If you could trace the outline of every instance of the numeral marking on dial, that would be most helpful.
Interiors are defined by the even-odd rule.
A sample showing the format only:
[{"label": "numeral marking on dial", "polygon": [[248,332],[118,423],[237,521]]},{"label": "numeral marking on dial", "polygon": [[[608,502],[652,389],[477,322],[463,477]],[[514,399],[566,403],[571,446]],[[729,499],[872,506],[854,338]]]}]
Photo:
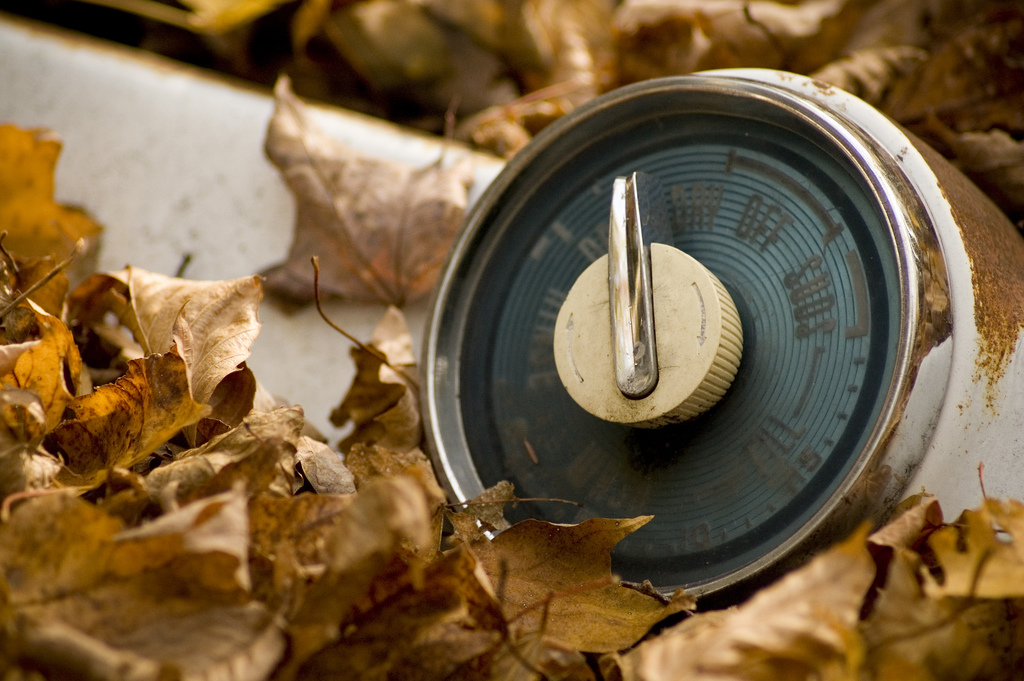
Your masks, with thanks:
[{"label": "numeral marking on dial", "polygon": [[673,185],[670,190],[671,199],[677,225],[683,230],[713,230],[715,220],[722,201],[724,189],[723,184],[708,184],[696,182],[690,185]]},{"label": "numeral marking on dial", "polygon": [[799,339],[806,338],[818,331],[829,333],[835,329],[836,321],[830,314],[835,303],[835,298],[831,291],[831,279],[827,270],[821,270],[823,263],[821,256],[812,254],[796,271],[784,276],[783,283],[790,292],[790,300],[794,321],[798,323],[794,335]]},{"label": "numeral marking on dial", "polygon": [[792,216],[775,203],[768,202],[759,194],[755,193],[751,195],[737,224],[736,229],[737,237],[756,246],[762,251],[777,241],[780,231],[794,223]]},{"label": "numeral marking on dial", "polygon": [[820,202],[814,197],[812,193],[795,178],[779,171],[766,163],[737,154],[735,150],[730,150],[727,160],[725,170],[728,175],[738,169],[744,169],[756,172],[764,176],[773,182],[782,185],[791,194],[795,196],[813,212],[824,227],[824,232],[822,236],[822,247],[826,246],[846,229],[843,223],[834,219]]}]

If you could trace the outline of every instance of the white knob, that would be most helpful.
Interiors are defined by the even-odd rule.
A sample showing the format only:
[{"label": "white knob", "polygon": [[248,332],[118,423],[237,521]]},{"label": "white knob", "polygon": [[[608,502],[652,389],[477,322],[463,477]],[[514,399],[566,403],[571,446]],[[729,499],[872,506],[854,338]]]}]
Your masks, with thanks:
[{"label": "white knob", "polygon": [[656,323],[656,339],[658,382],[653,391],[639,399],[631,399],[621,392],[616,381],[609,318],[608,255],[593,262],[574,283],[558,315],[554,337],[555,362],[563,385],[580,407],[605,420],[637,427],[654,428],[695,418],[719,401],[730,386],[738,369],[742,350],[742,328],[734,302],[720,281],[696,260],[672,246],[656,243],[650,245],[654,316]]}]

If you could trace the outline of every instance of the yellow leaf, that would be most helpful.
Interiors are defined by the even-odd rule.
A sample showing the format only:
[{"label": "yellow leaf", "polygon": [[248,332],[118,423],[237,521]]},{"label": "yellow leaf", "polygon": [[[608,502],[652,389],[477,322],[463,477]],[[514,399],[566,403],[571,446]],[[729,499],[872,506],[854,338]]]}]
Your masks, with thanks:
[{"label": "yellow leaf", "polygon": [[52,133],[40,130],[24,130],[12,125],[0,125],[0,228],[9,232],[4,244],[10,251],[26,256],[53,256],[61,260],[71,253],[78,239],[96,236],[102,228],[81,211],[59,205],[54,200],[54,172],[62,145]]},{"label": "yellow leaf", "polygon": [[93,486],[100,481],[105,470],[114,466],[129,467],[140,461],[184,427],[193,424],[208,412],[208,407],[198,404],[189,396],[184,361],[173,352],[154,355],[130,362],[127,374],[113,383],[98,387],[93,393],[75,399],[69,405],[73,417],[61,423],[52,433],[53,439],[67,457],[67,466],[58,479],[65,484]]},{"label": "yellow leaf", "polygon": [[766,681],[804,680],[810,678],[854,678],[863,653],[856,629],[865,594],[875,578],[875,569],[865,544],[867,526],[849,538],[769,587],[762,589],[741,606],[725,611],[713,611],[691,617],[617,659],[623,681],[650,681],[692,678],[727,678]]},{"label": "yellow leaf", "polygon": [[40,397],[46,416],[47,430],[54,428],[63,417],[64,411],[76,393],[82,368],[82,364],[78,349],[69,330],[58,318],[22,306],[11,311],[4,320],[7,330],[8,340],[19,342],[38,340],[35,344],[21,352],[17,359],[13,370],[0,378],[0,384],[8,388],[20,388],[34,392]]},{"label": "yellow leaf", "polygon": [[[925,584],[926,593],[933,598],[949,596],[1003,599],[1024,597],[1024,506],[1021,502],[987,499],[981,509],[964,511],[958,523],[942,528],[931,535],[929,543],[941,568],[941,580],[928,575]],[[1007,532],[1009,537],[1000,535],[1000,530]]]}]

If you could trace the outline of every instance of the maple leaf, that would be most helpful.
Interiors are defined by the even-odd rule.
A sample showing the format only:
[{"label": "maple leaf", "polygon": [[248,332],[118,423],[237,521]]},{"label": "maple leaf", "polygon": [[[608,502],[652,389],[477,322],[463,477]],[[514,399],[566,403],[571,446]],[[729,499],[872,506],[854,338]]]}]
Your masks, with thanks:
[{"label": "maple leaf", "polygon": [[577,525],[559,525],[533,520],[522,521],[490,540],[475,541],[470,546],[494,584],[502,584],[501,594],[502,609],[518,636],[540,632],[574,649],[590,652],[609,652],[629,646],[642,637],[654,624],[673,612],[656,599],[615,583],[611,575],[611,549],[623,538],[649,521],[650,516],[625,520],[591,519]]},{"label": "maple leaf", "polygon": [[280,171],[296,200],[295,232],[287,261],[265,272],[268,289],[292,301],[305,304],[313,300],[313,273],[309,263],[312,256],[318,256],[321,264],[320,288],[322,295],[403,305],[430,292],[467,207],[467,190],[472,180],[472,163],[466,158],[447,168],[439,162],[420,169],[367,156],[326,135],[317,127],[301,102],[291,92],[288,79],[282,78],[275,87],[276,107],[268,128],[265,151]]},{"label": "maple leaf", "polygon": [[7,248],[23,256],[53,256],[62,260],[72,253],[79,238],[92,239],[99,235],[102,228],[82,211],[57,204],[54,200],[54,172],[62,144],[52,132],[41,130],[24,130],[12,125],[0,125],[0,230],[6,230],[8,235],[4,243]]}]

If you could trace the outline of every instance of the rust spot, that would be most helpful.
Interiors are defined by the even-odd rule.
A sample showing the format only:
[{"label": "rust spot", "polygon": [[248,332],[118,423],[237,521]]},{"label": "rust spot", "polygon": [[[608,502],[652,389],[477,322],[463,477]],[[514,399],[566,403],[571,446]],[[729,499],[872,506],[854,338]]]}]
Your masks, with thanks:
[{"label": "rust spot", "polygon": [[1016,346],[1024,320],[1024,240],[1003,212],[973,184],[936,152],[922,142],[915,140],[916,145],[937,176],[942,190],[949,202],[955,219],[959,227],[970,262],[975,303],[975,321],[980,337],[975,378],[988,378],[986,395],[989,406],[993,406],[998,381],[1002,378]]}]

